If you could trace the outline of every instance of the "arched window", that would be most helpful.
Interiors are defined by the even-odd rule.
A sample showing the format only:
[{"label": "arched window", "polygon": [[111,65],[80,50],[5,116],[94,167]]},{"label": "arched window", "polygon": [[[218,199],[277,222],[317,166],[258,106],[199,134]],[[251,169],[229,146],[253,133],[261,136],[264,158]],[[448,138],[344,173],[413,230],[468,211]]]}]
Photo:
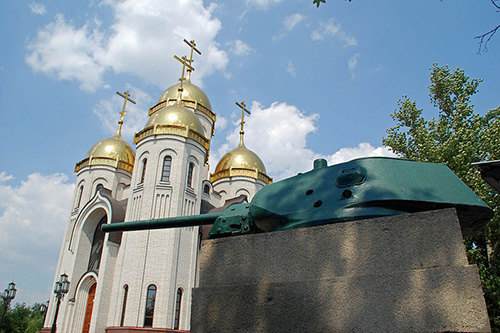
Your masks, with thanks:
[{"label": "arched window", "polygon": [[98,271],[99,269],[103,246],[104,238],[104,234],[101,229],[101,227],[107,220],[106,214],[100,221],[97,226],[95,230],[93,238],[91,251],[90,253],[88,267],[88,271]]},{"label": "arched window", "polygon": [[182,296],[182,289],[180,288],[178,288],[177,292],[175,308],[174,328],[174,329],[178,330],[179,328],[180,316],[180,312]]},{"label": "arched window", "polygon": [[123,301],[121,319],[120,323],[120,327],[122,327],[124,326],[124,322],[126,309],[127,300],[128,296],[128,292],[129,288],[127,284],[123,286],[124,292]]},{"label": "arched window", "polygon": [[194,167],[194,163],[192,162],[190,162],[189,165],[187,179],[187,186],[190,188],[192,188],[192,182]]},{"label": "arched window", "polygon": [[155,285],[150,285],[148,288],[147,292],[146,305],[145,312],[144,327],[152,327],[153,322],[154,310],[156,293],[156,289],[157,289]]},{"label": "arched window", "polygon": [[206,194],[210,194],[210,186],[207,184],[205,184],[204,187],[204,193]]},{"label": "arched window", "polygon": [[144,183],[146,170],[147,162],[147,158],[144,158],[142,162],[142,169],[140,181],[139,183]]},{"label": "arched window", "polygon": [[170,178],[171,166],[172,159],[171,156],[165,156],[163,162],[162,173],[161,177],[161,181],[168,182]]},{"label": "arched window", "polygon": [[79,189],[76,202],[75,208],[79,208],[81,201],[83,193],[84,186],[82,184],[79,188]]}]

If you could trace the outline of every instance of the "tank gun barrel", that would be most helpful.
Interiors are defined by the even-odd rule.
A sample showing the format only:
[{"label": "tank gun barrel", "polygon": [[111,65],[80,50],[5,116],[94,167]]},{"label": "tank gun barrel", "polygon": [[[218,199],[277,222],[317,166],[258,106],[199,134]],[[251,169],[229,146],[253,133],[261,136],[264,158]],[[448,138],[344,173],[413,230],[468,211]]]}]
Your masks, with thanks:
[{"label": "tank gun barrel", "polygon": [[103,232],[132,231],[141,230],[158,229],[169,228],[188,227],[213,224],[217,218],[222,214],[220,213],[211,213],[208,214],[185,216],[155,219],[115,223],[109,224],[105,224],[101,227]]},{"label": "tank gun barrel", "polygon": [[255,195],[250,203],[231,205],[224,212],[207,214],[130,222],[107,224],[102,227],[103,232],[171,228],[214,224],[207,237],[216,238],[252,233],[276,231],[378,217],[411,213],[452,207],[456,208],[464,236],[471,236],[478,232],[493,215],[492,210],[446,166],[439,164],[418,162],[407,160],[379,157],[367,157],[327,167],[325,160],[317,161],[313,170],[266,186]]}]

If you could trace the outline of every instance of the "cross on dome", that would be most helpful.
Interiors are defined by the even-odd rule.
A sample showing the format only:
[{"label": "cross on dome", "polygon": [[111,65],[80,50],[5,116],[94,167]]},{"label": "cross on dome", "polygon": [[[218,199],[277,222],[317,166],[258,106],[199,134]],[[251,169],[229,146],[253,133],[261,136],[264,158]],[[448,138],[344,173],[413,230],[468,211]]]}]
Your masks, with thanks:
[{"label": "cross on dome", "polygon": [[[185,38],[184,41],[190,48],[190,56],[189,60],[186,56],[182,56],[182,58],[177,57],[179,56],[174,55],[174,58],[183,64],[181,78],[178,80],[181,82],[179,90],[179,93],[182,93],[183,86],[183,82],[187,80],[190,80],[190,73],[196,69],[192,66],[193,61],[194,63],[193,57],[194,51],[200,55],[201,55],[201,52],[196,48],[196,44],[194,40],[188,42]],[[187,78],[184,77],[185,73],[187,67]]]},{"label": "cross on dome", "polygon": [[242,114],[241,113],[240,132],[240,145],[243,145],[244,125],[245,123],[244,120],[245,112],[249,114],[249,115],[251,114],[249,110],[246,109],[246,105],[244,101],[240,102],[242,103],[235,102],[236,105],[241,108]]},{"label": "cross on dome", "polygon": [[191,62],[193,61],[189,61],[186,56],[182,56],[182,58],[180,58],[175,55],[174,54],[174,58],[183,64],[181,77],[179,80],[181,83],[181,89],[183,85],[183,83],[186,79],[184,76],[186,67],[188,68],[188,72],[196,70],[191,66]]},{"label": "cross on dome", "polygon": [[131,96],[129,92],[130,91],[125,91],[123,94],[117,91],[116,93],[120,96],[124,98],[124,102],[122,111],[120,112],[121,116],[121,117],[118,123],[119,124],[118,129],[116,134],[119,135],[121,135],[121,130],[123,123],[123,121],[124,115],[128,112],[125,110],[126,106],[128,100],[134,104],[136,104],[136,102],[129,97]]},{"label": "cross on dome", "polygon": [[189,64],[191,65],[193,61],[194,63],[193,56],[193,51],[197,51],[195,52],[199,54],[197,55],[201,55],[201,52],[196,48],[196,44],[194,40],[190,41],[187,41],[185,38],[184,41],[191,49],[190,54]]}]

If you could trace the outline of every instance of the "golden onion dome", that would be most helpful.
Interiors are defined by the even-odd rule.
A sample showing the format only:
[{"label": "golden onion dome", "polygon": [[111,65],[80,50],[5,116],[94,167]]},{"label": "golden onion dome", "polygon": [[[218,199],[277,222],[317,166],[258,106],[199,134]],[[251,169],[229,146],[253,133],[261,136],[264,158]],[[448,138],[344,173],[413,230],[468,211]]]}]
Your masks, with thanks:
[{"label": "golden onion dome", "polygon": [[[183,84],[182,101],[187,102],[197,103],[202,105],[211,111],[211,104],[206,94],[197,86],[192,83],[189,77],[189,72],[188,77]],[[157,104],[168,100],[172,101],[176,101],[178,96],[178,91],[181,85],[179,83],[170,87],[163,92],[159,98]]]},{"label": "golden onion dome", "polygon": [[135,158],[135,153],[133,149],[122,137],[119,130],[114,136],[100,141],[91,148],[87,154],[85,159],[78,163],[75,168],[75,172],[78,172],[83,167],[91,165],[108,165],[131,172],[132,172]]},{"label": "golden onion dome", "polygon": [[204,135],[204,130],[202,125],[199,119],[195,116],[194,112],[178,103],[167,106],[156,112],[151,116],[145,127],[145,128],[157,126],[177,126],[182,127],[193,130],[202,135]]},{"label": "golden onion dome", "polygon": [[217,165],[215,173],[225,170],[238,168],[245,169],[252,169],[257,170],[263,173],[267,173],[264,164],[257,154],[256,154],[247,148],[243,145],[238,145],[238,147],[229,152],[224,155]]},{"label": "golden onion dome", "polygon": [[240,142],[238,146],[223,156],[217,165],[215,171],[210,177],[211,183],[222,178],[227,178],[235,176],[244,176],[262,180],[267,184],[271,183],[273,179],[266,175],[266,169],[264,164],[257,154],[247,148],[244,144],[242,138],[240,138]]}]

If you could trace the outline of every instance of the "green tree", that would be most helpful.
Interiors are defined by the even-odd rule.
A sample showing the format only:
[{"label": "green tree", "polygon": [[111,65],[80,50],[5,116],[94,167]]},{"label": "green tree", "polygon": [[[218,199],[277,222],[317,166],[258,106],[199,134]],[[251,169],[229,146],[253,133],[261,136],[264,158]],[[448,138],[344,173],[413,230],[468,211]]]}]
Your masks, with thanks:
[{"label": "green tree", "polygon": [[451,72],[447,66],[441,67],[434,63],[431,70],[430,98],[437,110],[437,117],[429,120],[424,119],[422,109],[418,109],[416,103],[405,96],[398,101],[398,107],[391,116],[397,125],[387,130],[388,135],[382,142],[400,156],[409,159],[426,162],[442,163],[446,165],[484,200],[494,211],[495,215],[483,231],[471,238],[465,240],[469,262],[478,266],[493,331],[500,332],[500,280],[498,268],[499,261],[500,219],[500,199],[498,194],[494,191],[481,179],[479,171],[470,165],[474,162],[500,159],[500,107],[489,111],[483,116],[475,113],[471,101],[471,96],[478,92],[478,87],[482,79],[470,79],[460,68]]},{"label": "green tree", "polygon": [[[43,326],[44,314],[40,310],[40,304],[36,303],[32,306],[28,306],[24,303],[18,303],[14,306],[9,308],[5,316],[1,331],[3,333],[33,333],[41,331]],[[3,310],[3,304],[1,304],[2,308]]]}]

